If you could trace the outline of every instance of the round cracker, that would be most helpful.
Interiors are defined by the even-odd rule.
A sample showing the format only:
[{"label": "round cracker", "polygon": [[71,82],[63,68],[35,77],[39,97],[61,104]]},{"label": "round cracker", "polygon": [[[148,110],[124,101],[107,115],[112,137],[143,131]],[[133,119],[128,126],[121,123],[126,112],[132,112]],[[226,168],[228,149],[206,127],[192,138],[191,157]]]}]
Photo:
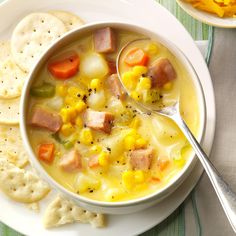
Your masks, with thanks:
[{"label": "round cracker", "polygon": [[67,30],[62,21],[50,14],[46,13],[32,13],[23,18],[19,23],[14,30],[12,35],[11,46],[11,51],[14,59],[18,66],[25,71],[29,72],[34,65],[45,50],[51,43],[62,36]]},{"label": "round cracker", "polygon": [[63,22],[68,31],[72,30],[81,26],[84,24],[84,21],[78,16],[69,12],[65,11],[55,10],[50,11],[48,12],[53,15]]},{"label": "round cracker", "polygon": [[6,60],[3,62],[4,61],[0,61],[0,98],[7,99],[19,97],[21,95],[21,91],[26,77],[27,77],[27,73],[23,72],[14,62],[12,57],[11,56]]},{"label": "round cracker", "polygon": [[28,75],[22,71],[15,63],[12,58],[11,51],[10,42],[7,41],[3,42],[5,41],[1,42],[0,43],[0,98],[7,99],[14,98],[20,96],[22,87],[26,76]]},{"label": "round cracker", "polygon": [[19,126],[17,125],[0,125],[0,157],[4,158],[13,164],[20,168],[21,168],[25,167],[28,163],[28,156],[24,148],[20,132]]},{"label": "round cracker", "polygon": [[20,97],[13,99],[0,99],[0,124],[18,124],[19,122],[19,109]]},{"label": "round cracker", "polygon": [[4,62],[5,60],[9,59],[9,58],[11,55],[11,45],[9,41],[4,41],[0,42],[0,62]]},{"label": "round cracker", "polygon": [[7,196],[16,201],[23,203],[31,203],[39,201],[47,195],[50,190],[50,189],[47,184],[40,179],[35,173],[21,169],[15,166],[4,159],[0,158],[0,188]]}]

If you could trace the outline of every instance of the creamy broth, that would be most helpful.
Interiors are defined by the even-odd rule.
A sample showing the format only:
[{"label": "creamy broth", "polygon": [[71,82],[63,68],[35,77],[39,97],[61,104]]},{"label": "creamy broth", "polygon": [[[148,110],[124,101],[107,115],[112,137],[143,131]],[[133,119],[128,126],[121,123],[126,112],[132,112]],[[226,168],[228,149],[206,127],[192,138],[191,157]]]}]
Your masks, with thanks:
[{"label": "creamy broth", "polygon": [[[57,79],[48,71],[48,65],[44,65],[38,74],[32,87],[39,87],[45,82],[55,87],[56,92],[50,97],[38,97],[34,90],[30,98],[28,118],[30,124],[35,108],[39,107],[62,116],[63,124],[57,132],[52,132],[47,129],[28,125],[28,133],[30,142],[36,155],[49,175],[68,190],[91,199],[102,201],[124,201],[146,196],[166,186],[171,179],[184,167],[192,151],[184,136],[173,122],[164,117],[153,115],[149,116],[138,113],[134,103],[130,102],[128,98],[119,99],[112,93],[110,85],[107,81],[112,68],[107,64],[115,61],[119,50],[129,41],[142,37],[134,33],[115,29],[116,49],[113,53],[94,53],[93,33],[84,36],[65,48],[60,50],[55,58],[63,52],[74,50],[79,56],[80,62],[79,71],[71,77],[66,79]],[[144,66],[149,67],[157,58],[167,58],[175,69],[177,77],[158,90],[160,97],[159,103],[168,105],[180,97],[181,114],[193,133],[197,135],[199,130],[200,116],[197,95],[194,85],[183,65],[163,46],[157,42],[152,42],[151,45],[137,43],[137,47],[142,48],[149,58],[148,64]],[[114,117],[113,124],[110,134],[86,126],[85,114],[88,109],[101,112],[110,112]],[[151,165],[146,169],[139,168],[131,165],[130,160],[131,152],[138,150],[145,150],[152,147]],[[61,159],[71,151],[76,149],[80,156],[81,166],[69,171],[61,166]],[[74,108],[79,101],[85,101],[85,107],[77,112],[70,121],[63,119],[62,108]],[[54,144],[52,159],[46,161],[39,157],[41,144]],[[96,72],[96,66],[86,62],[89,57],[95,57],[105,63],[103,71]],[[132,68],[124,63],[121,67],[122,74],[133,69]],[[98,163],[91,167],[91,159],[98,156]],[[95,68],[92,72],[87,68],[89,64]],[[86,95],[86,99],[82,99],[83,93]],[[73,88],[77,94],[73,96]],[[79,93],[75,88],[79,89]]]}]

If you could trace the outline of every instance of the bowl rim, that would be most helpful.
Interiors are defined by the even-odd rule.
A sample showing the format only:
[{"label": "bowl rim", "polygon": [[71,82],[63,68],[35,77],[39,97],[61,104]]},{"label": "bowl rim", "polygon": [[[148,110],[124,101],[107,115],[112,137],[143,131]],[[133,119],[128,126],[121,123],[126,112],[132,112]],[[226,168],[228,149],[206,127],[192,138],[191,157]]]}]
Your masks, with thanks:
[{"label": "bowl rim", "polygon": [[193,168],[197,160],[193,151],[184,167],[162,188],[152,193],[142,197],[134,199],[116,202],[110,202],[94,200],[74,193],[67,189],[59,183],[51,176],[47,172],[38,160],[30,144],[27,132],[27,123],[26,114],[28,110],[28,102],[29,90],[38,72],[48,59],[53,52],[57,51],[65,46],[65,42],[68,40],[69,44],[75,42],[75,35],[83,34],[99,28],[110,26],[119,29],[123,29],[147,35],[162,44],[177,58],[179,62],[189,74],[194,84],[194,88],[196,89],[197,97],[199,105],[200,121],[197,140],[201,142],[204,136],[206,121],[206,107],[205,98],[200,80],[194,68],[191,63],[181,50],[171,41],[159,33],[154,32],[139,25],[124,21],[99,21],[90,23],[68,32],[49,46],[34,65],[25,82],[23,88],[20,103],[20,130],[24,146],[29,156],[30,162],[40,176],[56,189],[79,202],[81,202],[90,205],[101,207],[110,207],[114,208],[119,207],[125,207],[135,205],[143,204],[157,198],[163,199],[171,190],[173,190],[179,186],[187,176],[185,176],[188,171]]},{"label": "bowl rim", "polygon": [[231,17],[227,17],[221,18],[216,15],[200,10],[196,9],[189,3],[185,2],[182,0],[176,0],[176,1],[181,8],[189,15],[195,19],[200,21],[206,24],[217,27],[222,28],[236,28],[236,18]]}]

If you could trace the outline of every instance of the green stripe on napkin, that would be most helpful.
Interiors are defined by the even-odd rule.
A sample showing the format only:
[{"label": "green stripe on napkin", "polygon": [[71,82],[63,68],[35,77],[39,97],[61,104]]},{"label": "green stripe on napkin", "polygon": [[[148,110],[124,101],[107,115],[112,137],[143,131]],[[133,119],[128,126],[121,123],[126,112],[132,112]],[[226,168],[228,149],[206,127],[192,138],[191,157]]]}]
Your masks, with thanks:
[{"label": "green stripe on napkin", "polygon": [[180,207],[165,220],[157,226],[146,232],[141,235],[143,236],[183,236],[185,231],[184,209],[184,204],[183,203]]},{"label": "green stripe on napkin", "polygon": [[[155,0],[164,6],[171,12],[175,15],[178,20],[182,23],[195,40],[209,40],[209,44],[208,51],[206,55],[206,61],[209,62],[212,43],[213,37],[213,28],[198,21],[193,19],[192,17],[188,15],[179,7],[175,1],[171,0]],[[164,221],[160,224],[148,231],[141,235],[143,236],[185,236],[185,228],[184,209],[184,205],[181,205],[175,212]],[[191,199],[193,207],[196,224],[198,235],[201,235],[201,227],[195,200],[194,192],[191,196]]]},{"label": "green stripe on napkin", "polygon": [[21,236],[23,235],[19,233],[14,230],[3,224],[0,224],[0,236]]},{"label": "green stripe on napkin", "polygon": [[[195,20],[184,12],[176,3],[174,0],[155,0],[164,6],[174,14],[178,20],[180,20],[185,27],[190,33],[195,40],[206,40],[210,37],[212,37],[212,28]],[[185,205],[181,205],[177,210],[164,221],[162,223],[148,231],[141,235],[143,236],[184,236],[185,234],[184,206]],[[22,236],[22,234],[18,233],[4,224],[0,223],[0,236]],[[197,218],[197,210],[195,206],[195,213]],[[192,199],[193,203],[194,205],[194,199]],[[209,51],[207,55],[210,55]]]},{"label": "green stripe on napkin", "polygon": [[195,218],[197,233],[198,236],[201,236],[202,234],[202,229],[200,221],[200,219],[197,208],[196,201],[195,192],[195,188],[192,192],[191,196],[191,200],[193,208],[193,211]]}]

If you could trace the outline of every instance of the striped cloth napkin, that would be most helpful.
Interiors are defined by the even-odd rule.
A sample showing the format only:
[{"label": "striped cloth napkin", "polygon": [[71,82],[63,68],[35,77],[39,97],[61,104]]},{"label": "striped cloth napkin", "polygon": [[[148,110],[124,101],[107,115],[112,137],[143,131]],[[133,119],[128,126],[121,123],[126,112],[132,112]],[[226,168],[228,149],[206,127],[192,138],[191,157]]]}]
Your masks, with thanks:
[{"label": "striped cloth napkin", "polygon": [[[193,210],[193,219],[195,231],[199,233],[201,228],[200,227],[200,223],[196,206],[195,195],[191,195],[177,210],[164,221],[150,230],[141,235],[144,236],[178,236],[191,235],[189,234],[185,234],[185,215],[186,211],[185,209],[186,205]],[[195,20],[189,16],[178,7],[174,0],[157,0],[156,1],[164,6],[172,12],[182,23],[190,33],[195,40],[207,40],[211,32],[211,28],[210,27],[199,22]],[[0,222],[0,236],[23,236],[19,233]],[[204,50],[204,43],[201,48]]]}]

